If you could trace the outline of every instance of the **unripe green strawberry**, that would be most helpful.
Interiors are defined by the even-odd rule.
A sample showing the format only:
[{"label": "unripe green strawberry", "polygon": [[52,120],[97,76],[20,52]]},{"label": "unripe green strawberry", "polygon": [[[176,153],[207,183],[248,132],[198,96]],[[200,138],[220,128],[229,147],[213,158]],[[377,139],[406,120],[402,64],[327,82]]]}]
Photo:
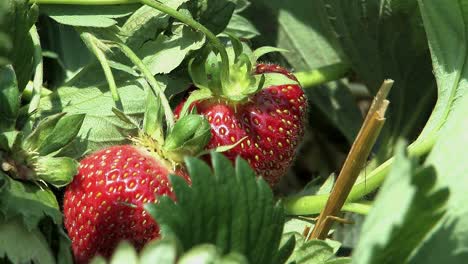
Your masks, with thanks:
[{"label": "unripe green strawberry", "polygon": [[[232,160],[238,155],[248,161],[252,168],[272,185],[276,184],[289,168],[294,160],[296,149],[303,137],[306,120],[307,102],[302,88],[297,84],[286,84],[284,85],[272,85],[264,88],[249,96],[247,100],[237,102],[224,98],[213,97],[208,99],[194,102],[191,107],[196,107],[198,113],[205,116],[210,123],[212,136],[207,148],[215,148],[220,146],[231,145],[241,141],[238,145],[223,153]],[[255,74],[274,73],[279,73],[296,82],[298,81],[289,71],[275,64],[257,64]],[[185,102],[181,102],[175,110],[175,115],[179,114]]]},{"label": "unripe green strawberry", "polygon": [[[72,241],[72,247],[77,263],[87,263],[93,256],[100,254],[108,258],[121,240],[129,240],[135,247],[140,248],[149,241],[159,236],[159,228],[157,224],[143,208],[144,203],[155,202],[159,196],[166,195],[172,196],[172,189],[168,180],[168,174],[172,173],[169,164],[162,160],[157,159],[143,148],[129,145],[123,145],[102,149],[84,158],[80,163],[79,172],[65,191],[64,204],[65,226]],[[177,170],[176,174],[182,175],[188,180],[188,176],[181,170]]]}]

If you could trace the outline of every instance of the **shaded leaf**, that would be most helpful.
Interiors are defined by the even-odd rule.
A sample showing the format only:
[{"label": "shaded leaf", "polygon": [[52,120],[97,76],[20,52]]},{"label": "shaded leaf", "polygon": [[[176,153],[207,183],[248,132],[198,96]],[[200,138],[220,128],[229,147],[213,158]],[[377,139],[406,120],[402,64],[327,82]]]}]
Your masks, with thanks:
[{"label": "shaded leaf", "polygon": [[59,23],[72,26],[85,27],[110,27],[117,24],[117,20],[113,19],[130,15],[139,5],[114,5],[104,6],[82,5],[56,5],[41,5],[41,12],[45,13],[50,17]]},{"label": "shaded leaf", "polygon": [[55,263],[51,250],[48,245],[46,240],[38,228],[28,229],[21,221],[21,219],[13,218],[7,221],[0,219],[0,258],[6,256],[13,263],[27,263],[32,262],[40,264],[44,264]]},{"label": "shaded leaf", "polygon": [[411,255],[421,244],[423,240],[444,215],[448,196],[449,190],[436,185],[436,174],[433,168],[429,167],[418,169],[414,161],[407,158],[404,153],[404,146],[399,144],[393,166],[382,187],[371,211],[364,223],[360,240],[356,250],[353,254],[353,263],[407,263]]},{"label": "shaded leaf", "polygon": [[11,129],[15,127],[16,119],[17,118],[20,105],[20,96],[17,84],[16,77],[15,73],[11,64],[6,66],[0,66],[0,125],[0,131],[7,129]]},{"label": "shaded leaf", "polygon": [[426,39],[416,1],[408,1],[405,6],[399,1],[376,0],[368,1],[322,0],[322,5],[327,6],[325,10],[329,17],[348,62],[357,75],[367,87],[372,95],[376,93],[384,79],[391,78],[396,82],[389,95],[391,106],[388,111],[386,124],[381,133],[381,144],[386,147],[380,149],[380,157],[385,158],[389,156],[398,137],[413,139],[418,135],[420,127],[424,125],[426,116],[431,108],[435,93],[434,81]]},{"label": "shaded leaf", "polygon": [[250,39],[255,37],[259,35],[260,34],[254,25],[248,20],[244,17],[237,14],[234,14],[228,24],[224,32],[235,36],[239,38]]},{"label": "shaded leaf", "polygon": [[198,1],[191,1],[187,3],[188,6],[194,18],[211,31],[215,34],[221,33],[227,26],[236,7],[236,4],[234,0],[202,0]]},{"label": "shaded leaf", "polygon": [[15,217],[23,220],[24,223],[28,230],[33,230],[44,216],[49,216],[57,224],[62,224],[62,216],[55,195],[47,188],[39,186],[29,182],[23,182],[11,179],[10,177],[1,172],[0,173],[0,215],[3,215],[7,219]]},{"label": "shaded leaf", "polygon": [[32,75],[34,63],[33,59],[34,47],[29,31],[34,23],[35,23],[38,15],[38,5],[29,5],[29,1],[23,0],[10,0],[5,2],[4,16],[0,24],[0,32],[3,32],[11,41],[11,50],[7,55],[16,73],[18,88],[21,92],[25,88]]},{"label": "shaded leaf", "polygon": [[[439,177],[437,179],[440,186],[448,188],[450,195],[447,204],[447,212],[436,227],[429,234],[421,247],[412,259],[416,263],[439,263],[442,261],[445,263],[463,263],[468,257],[468,251],[465,250],[468,246],[468,232],[467,227],[468,211],[466,207],[461,206],[466,200],[466,188],[468,188],[468,177],[467,173],[468,169],[468,155],[466,149],[468,142],[468,137],[466,132],[468,128],[468,123],[464,121],[468,110],[468,93],[466,93],[457,98],[457,103],[451,111],[446,122],[440,131],[440,136],[428,157],[425,164],[434,168],[436,173]],[[434,204],[426,201],[427,205],[433,207]]]},{"label": "shaded leaf", "polygon": [[350,144],[353,142],[358,132],[363,121],[363,118],[351,93],[349,89],[343,81],[335,81],[327,84],[313,87],[306,89],[305,90],[308,100],[318,107],[323,115],[325,115],[334,126],[336,126],[345,137]]},{"label": "shaded leaf", "polygon": [[152,74],[165,73],[169,73],[181,64],[181,63],[190,51],[200,49],[204,43],[204,35],[199,32],[194,31],[185,26],[177,26],[174,30],[172,35],[168,37],[168,36],[162,34],[158,36],[156,40],[152,41],[147,41],[137,52],[149,69]]}]

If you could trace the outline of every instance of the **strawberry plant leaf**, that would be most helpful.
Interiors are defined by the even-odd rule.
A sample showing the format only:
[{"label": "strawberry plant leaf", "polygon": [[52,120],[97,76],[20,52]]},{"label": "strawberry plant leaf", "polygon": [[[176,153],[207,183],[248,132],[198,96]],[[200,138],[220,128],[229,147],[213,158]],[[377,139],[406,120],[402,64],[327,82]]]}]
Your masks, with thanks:
[{"label": "strawberry plant leaf", "polygon": [[365,220],[360,240],[356,250],[353,254],[353,262],[358,263],[407,263],[416,248],[420,246],[427,235],[438,223],[444,215],[447,209],[446,205],[450,190],[435,183],[439,180],[433,167],[417,168],[415,161],[405,157],[403,144],[398,144],[397,152],[393,166],[377,197],[372,210]]},{"label": "strawberry plant leaf", "polygon": [[[296,71],[304,71],[339,62],[344,59],[340,54],[340,46],[334,34],[327,16],[325,8],[321,1],[295,0],[297,1],[266,0],[252,2],[252,6],[247,10],[249,17],[255,24],[261,33],[261,38],[268,38],[261,41],[269,44],[274,43],[277,47],[290,51],[285,56],[288,62],[294,67]],[[262,16],[256,15],[262,11]],[[270,19],[263,19],[268,16]]]},{"label": "strawberry plant leaf", "polygon": [[236,4],[234,0],[200,0],[198,1],[191,1],[187,3],[188,7],[194,18],[211,31],[215,34],[221,33],[225,29],[229,22],[236,7]]},{"label": "strawberry plant leaf", "polygon": [[57,224],[62,224],[62,216],[59,210],[59,206],[55,196],[49,189],[29,182],[23,182],[11,179],[10,177],[1,172],[0,173],[0,215],[7,219],[14,217],[20,217],[23,221],[28,230],[33,230],[44,216],[48,216]]},{"label": "strawberry plant leaf", "polygon": [[20,105],[20,97],[16,79],[16,76],[12,66],[8,65],[6,66],[1,66],[0,69],[0,127],[0,131],[7,130],[14,128]]},{"label": "strawberry plant leaf", "polygon": [[391,78],[396,82],[389,95],[390,106],[386,124],[382,131],[382,139],[380,151],[382,158],[388,157],[392,152],[394,144],[398,137],[413,139],[417,137],[420,128],[424,125],[425,117],[430,111],[436,90],[433,76],[429,61],[430,57],[425,35],[416,1],[411,1],[404,5],[399,1],[376,0],[368,1],[324,0],[322,4],[328,6],[326,12],[330,18],[331,23],[351,67],[367,86],[372,96],[376,93],[384,79]]},{"label": "strawberry plant leaf", "polygon": [[[50,87],[56,87],[61,85],[77,74],[80,70],[91,62],[92,55],[83,42],[75,28],[58,23],[50,18],[45,18],[39,21],[38,27],[42,30],[41,39],[43,50],[44,60],[49,63],[46,69],[47,76],[50,83]],[[50,56],[50,52],[55,55]]]},{"label": "strawberry plant leaf", "polygon": [[[110,145],[116,145],[128,142],[128,136],[137,133],[137,129],[133,126],[121,120],[113,113],[112,108],[114,105],[110,92],[106,87],[101,87],[107,85],[87,77],[77,78],[66,86],[62,87],[52,94],[41,99],[41,115],[45,116],[62,111],[71,114],[86,114],[81,129],[78,134],[79,140],[72,141],[71,146],[67,147],[68,155],[75,157],[79,157],[86,151],[92,151]],[[145,95],[140,82],[128,80],[120,85],[119,90],[125,114],[140,120],[144,111]],[[86,138],[86,143],[82,142]]]},{"label": "strawberry plant leaf", "polygon": [[[450,113],[460,101],[459,97],[464,95],[468,90],[468,86],[464,80],[468,74],[468,51],[463,42],[468,40],[468,18],[465,16],[468,12],[468,7],[462,3],[452,1],[439,10],[434,1],[418,1],[422,16],[431,52],[434,71],[437,81],[438,95],[438,99],[430,118],[419,138],[420,140],[428,137],[438,131],[445,122]],[[449,34],[449,32],[461,32],[456,39],[453,34]],[[457,50],[456,54],[448,51]],[[448,22],[452,26],[447,26]]]},{"label": "strawberry plant leaf", "polygon": [[[468,127],[468,123],[462,120],[466,120],[466,114],[468,111],[468,93],[465,93],[457,98],[456,104],[450,113],[446,122],[440,132],[440,136],[438,140],[435,144],[425,163],[426,166],[433,166],[437,175],[442,175],[438,179],[438,183],[442,188],[447,187],[450,193],[447,203],[447,211],[436,227],[429,233],[424,242],[413,258],[414,263],[439,263],[443,261],[447,263],[462,263],[468,258],[468,252],[465,250],[468,246],[468,230],[466,229],[468,216],[468,211],[465,207],[461,206],[466,200],[466,188],[468,188],[467,172],[468,168],[466,147],[468,143],[467,131]],[[425,202],[432,207],[434,204]]]},{"label": "strawberry plant leaf", "polygon": [[117,24],[116,18],[128,16],[139,6],[137,5],[123,5],[101,6],[71,5],[41,5],[41,12],[46,13],[49,17],[62,24],[66,25],[82,27],[110,27]]},{"label": "strawberry plant leaf", "polygon": [[[350,144],[353,142],[359,130],[363,120],[362,116],[348,87],[343,81],[335,81],[327,84],[313,87],[309,89],[305,89],[305,92],[310,102],[315,106],[319,108],[320,112],[324,114],[329,121],[335,125],[346,138]],[[310,115],[314,115],[313,111],[309,111]],[[316,120],[316,118],[311,117],[311,120]]]},{"label": "strawberry plant leaf", "polygon": [[161,34],[153,42],[153,40],[145,42],[139,50],[137,50],[137,54],[141,57],[143,62],[147,65],[152,74],[166,73],[170,72],[180,65],[189,52],[195,50],[200,49],[203,45],[205,41],[204,35],[185,26],[180,25],[174,27],[173,34],[174,35],[168,36]]},{"label": "strawberry plant leaf", "polygon": [[5,257],[13,263],[30,263],[31,261],[35,263],[42,264],[55,263],[54,258],[45,238],[38,228],[29,229],[25,227],[21,220],[17,218],[13,218],[7,221],[0,218],[0,259]]},{"label": "strawberry plant leaf", "polygon": [[[212,243],[217,246],[222,254],[233,252],[244,254],[251,263],[272,263],[278,249],[284,222],[284,217],[281,207],[274,202],[273,195],[267,184],[260,178],[256,179],[255,174],[246,162],[239,158],[234,169],[229,160],[220,154],[212,153],[213,172],[204,162],[194,158],[187,158],[186,163],[193,183],[190,188],[182,178],[174,176],[170,178],[177,198],[177,203],[167,197],[161,198],[158,204],[146,204],[147,209],[160,225],[163,236],[176,236],[181,242],[183,249],[187,250],[199,244],[206,243]],[[263,244],[262,241],[270,241]]]},{"label": "strawberry plant leaf", "polygon": [[248,20],[244,17],[238,14],[233,14],[230,21],[226,28],[224,32],[235,36],[239,38],[248,39],[254,38],[260,34],[254,25]]},{"label": "strawberry plant leaf", "polygon": [[[199,245],[184,253],[180,251],[177,241],[173,238],[168,237],[163,239],[149,242],[138,255],[133,246],[126,242],[121,242],[114,252],[109,263],[112,264],[136,263],[147,264],[158,263],[189,264],[193,263],[206,264],[212,263],[227,264],[246,264],[248,263],[244,256],[234,253],[222,256],[219,251],[214,245],[208,244]],[[91,264],[103,264],[107,263],[105,259],[101,257],[97,257],[92,260]]]},{"label": "strawberry plant leaf", "polygon": [[326,241],[320,240],[314,240],[306,241],[303,236],[297,236],[299,237],[296,242],[297,244],[292,254],[289,258],[286,263],[307,264],[322,264],[351,263],[351,258],[336,258],[334,250]]},{"label": "strawberry plant leaf", "polygon": [[[120,34],[123,38],[126,44],[131,48],[135,50],[139,50],[143,44],[149,40],[154,40],[160,32],[169,26],[169,21],[170,17],[160,11],[145,5],[135,11],[124,24],[120,30]],[[174,9],[178,9],[183,4],[189,0],[166,0],[161,2]]]}]

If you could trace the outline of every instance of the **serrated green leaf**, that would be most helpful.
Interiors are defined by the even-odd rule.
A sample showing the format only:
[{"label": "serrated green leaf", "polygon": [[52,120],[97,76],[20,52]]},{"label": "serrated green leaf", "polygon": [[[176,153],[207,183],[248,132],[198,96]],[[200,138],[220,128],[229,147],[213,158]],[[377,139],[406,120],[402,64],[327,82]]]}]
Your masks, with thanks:
[{"label": "serrated green leaf", "polygon": [[77,135],[80,130],[82,124],[85,117],[85,114],[76,114],[72,115],[68,115],[61,118],[57,123],[53,130],[44,140],[39,146],[37,150],[40,155],[47,155],[54,152],[59,150],[69,144]]},{"label": "serrated green leaf", "polygon": [[130,15],[139,5],[121,5],[101,6],[77,5],[55,5],[41,5],[41,12],[45,13],[50,17],[59,23],[72,26],[85,27],[96,27],[101,28],[106,27],[110,27],[117,24],[117,20],[114,19]]},{"label": "serrated green leaf", "polygon": [[48,83],[50,83],[50,87],[56,87],[61,85],[65,82],[69,80],[78,73],[81,69],[89,64],[94,58],[83,42],[77,30],[71,26],[60,24],[49,18],[43,18],[40,25],[42,33],[41,38],[42,46],[44,51],[42,56],[50,58],[51,52],[55,53],[56,55],[47,67],[48,79]]},{"label": "serrated green leaf", "polygon": [[297,245],[293,253],[290,257],[286,263],[309,264],[320,264],[343,263],[351,263],[351,258],[337,258],[335,257],[333,248],[326,242],[322,240],[315,240],[305,241],[303,237],[302,237],[296,241]]},{"label": "serrated green leaf", "polygon": [[[457,104],[453,106],[446,122],[440,132],[440,137],[434,146],[425,163],[426,166],[433,166],[437,175],[438,186],[449,188],[450,195],[446,207],[447,211],[439,223],[426,237],[422,245],[410,260],[414,263],[439,263],[442,261],[445,263],[463,263],[468,257],[468,252],[465,250],[468,246],[468,232],[467,227],[468,211],[466,207],[461,206],[466,200],[466,188],[468,188],[468,164],[466,161],[468,158],[466,147],[468,143],[466,115],[468,111],[468,93],[466,93],[457,98]],[[427,205],[433,207],[432,203],[425,201]]]},{"label": "serrated green leaf", "polygon": [[36,165],[37,173],[38,177],[46,182],[51,184],[56,187],[62,187],[68,185],[72,181],[73,177],[77,174],[78,170],[78,162],[70,158],[66,157],[52,157],[47,156],[43,157],[38,157]]},{"label": "serrated green leaf", "polygon": [[[85,151],[92,151],[107,146],[128,143],[128,136],[133,135],[137,135],[137,131],[134,126],[122,121],[113,113],[112,109],[115,105],[110,93],[106,87],[107,85],[103,79],[102,72],[99,67],[94,67],[86,68],[79,75],[65,86],[60,88],[55,92],[48,96],[41,99],[40,115],[45,116],[59,112],[66,112],[69,114],[86,114],[81,129],[78,134],[78,139],[72,142],[72,144],[66,148],[67,155],[78,158],[82,156]],[[129,81],[127,74],[127,79],[120,82],[119,92],[122,101],[124,112],[138,121],[140,121],[145,108],[145,101],[144,86],[146,83],[131,79]],[[117,80],[121,80],[122,77],[117,76]]]},{"label": "serrated green leaf", "polygon": [[[237,253],[231,253],[223,256],[213,244],[202,244],[197,246],[185,253],[179,250],[179,246],[176,239],[172,237],[166,237],[159,240],[154,240],[148,243],[143,249],[138,257],[136,250],[127,242],[121,242],[113,254],[111,258],[110,264],[128,263],[131,264],[151,264],[156,263],[179,264],[188,263],[208,264],[212,263],[227,264],[246,264],[248,263],[244,256]],[[104,264],[108,263],[104,258],[99,256],[94,258],[91,263],[94,264]]]},{"label": "serrated green leaf", "polygon": [[[160,11],[145,5],[134,12],[124,24],[121,29],[120,33],[128,46],[134,50],[139,50],[143,44],[149,40],[154,40],[158,33],[169,25],[169,16]],[[176,10],[184,3],[189,0],[163,0],[165,1],[159,1]]]},{"label": "serrated green leaf", "polygon": [[7,65],[5,66],[0,66],[0,126],[0,131],[8,130],[14,128],[18,114],[20,103],[20,96],[15,73],[11,65]]},{"label": "serrated green leaf", "polygon": [[29,229],[22,223],[21,219],[13,218],[7,221],[5,221],[0,219],[0,258],[6,256],[13,263],[27,263],[32,262],[40,264],[46,264],[55,263],[54,258],[45,238],[38,228]]},{"label": "serrated green leaf", "polygon": [[420,246],[424,239],[444,215],[446,211],[446,203],[449,196],[449,190],[436,185],[436,174],[433,168],[429,167],[417,169],[415,162],[405,157],[403,144],[399,144],[393,166],[376,199],[374,206],[363,225],[362,234],[358,245],[353,255],[353,263],[408,263],[411,255]]},{"label": "serrated green leaf", "polygon": [[235,36],[239,38],[248,39],[254,38],[260,34],[254,25],[248,20],[244,17],[240,15],[234,13],[226,28],[224,32]]},{"label": "serrated green leaf", "polygon": [[145,63],[152,74],[164,73],[168,73],[175,69],[184,59],[190,51],[196,50],[201,48],[205,41],[204,35],[200,32],[194,31],[188,27],[179,25],[174,28],[173,35],[169,36],[161,34],[153,42],[153,40],[145,42],[139,50],[136,50],[137,55],[143,59],[141,60]]},{"label": "serrated green leaf", "polygon": [[[320,111],[333,125],[337,127],[346,138],[349,144],[352,144],[358,132],[363,121],[363,117],[347,84],[342,81],[335,81],[326,84],[305,89],[308,100],[312,103],[314,108],[317,107]],[[310,116],[310,120],[316,120],[317,116],[313,110],[309,112]]]},{"label": "serrated green leaf", "polygon": [[[423,131],[418,139],[421,140],[430,136],[438,131],[445,122],[450,112],[460,100],[459,97],[467,93],[468,89],[468,85],[464,80],[468,74],[468,48],[463,44],[468,38],[468,19],[466,15],[468,11],[466,4],[459,1],[449,1],[443,7],[439,8],[436,2],[430,0],[428,1],[418,1],[422,16],[430,48],[433,65],[433,70],[437,80],[438,93],[437,97],[438,99],[430,118]],[[459,32],[456,38],[448,32]],[[456,53],[448,52],[456,49]]]},{"label": "serrated green leaf", "polygon": [[325,10],[329,17],[334,30],[351,67],[367,86],[371,94],[375,95],[384,79],[389,78],[393,79],[395,83],[388,97],[392,106],[388,109],[386,124],[381,133],[381,146],[379,156],[386,159],[391,154],[396,141],[400,136],[411,140],[416,138],[425,122],[425,114],[430,111],[436,90],[431,66],[429,61],[430,57],[425,35],[416,1],[408,1],[404,7],[397,1],[377,0],[369,1],[324,0],[322,5],[327,6]]},{"label": "serrated green leaf", "polygon": [[255,174],[246,162],[241,159],[236,160],[236,169],[233,168],[229,160],[220,154],[212,153],[212,163],[215,175],[206,164],[195,158],[187,158],[186,162],[192,183],[191,188],[181,177],[170,176],[177,199],[177,203],[166,197],[161,198],[158,204],[147,204],[146,208],[160,225],[162,234],[176,236],[181,242],[184,249],[186,250],[203,243],[212,243],[217,246],[221,254],[236,252],[244,254],[251,263],[272,263],[278,250],[284,221],[283,209],[274,202],[273,194],[262,178],[256,179]]},{"label": "serrated green leaf", "polygon": [[[247,10],[249,17],[259,29],[263,43],[276,46],[290,52],[284,54],[287,61],[298,71],[309,70],[342,61],[340,46],[328,20],[325,8],[321,1],[295,0],[297,1],[267,0],[253,1],[251,7]],[[262,12],[261,17],[257,14]]]},{"label": "serrated green leaf", "polygon": [[194,18],[211,31],[215,34],[221,33],[227,26],[236,7],[235,0],[201,0],[199,1],[192,1],[187,3],[188,7]]},{"label": "serrated green leaf", "polygon": [[4,216],[7,220],[13,217],[18,217],[22,219],[28,230],[32,230],[44,216],[49,216],[57,224],[62,224],[62,216],[55,195],[48,188],[36,185],[32,183],[14,180],[0,171],[0,214]]}]

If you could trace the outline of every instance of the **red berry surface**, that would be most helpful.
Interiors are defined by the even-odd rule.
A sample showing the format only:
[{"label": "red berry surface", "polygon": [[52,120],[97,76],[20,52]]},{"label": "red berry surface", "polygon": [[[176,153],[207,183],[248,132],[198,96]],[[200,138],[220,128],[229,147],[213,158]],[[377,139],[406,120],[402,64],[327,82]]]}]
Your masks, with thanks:
[{"label": "red berry surface", "polygon": [[[195,103],[199,114],[205,115],[211,126],[212,137],[207,147],[208,149],[233,144],[243,139],[235,148],[223,153],[233,161],[238,155],[247,160],[255,171],[272,185],[276,184],[286,172],[293,162],[296,149],[303,137],[306,119],[307,103],[303,90],[299,85],[279,85],[267,87],[255,94],[245,103],[234,105],[229,102],[215,98],[200,101]],[[298,81],[289,71],[277,65],[269,64],[258,64],[255,69],[257,74],[274,72],[284,74],[293,80]],[[184,101],[175,110],[176,115],[181,111]]]},{"label": "red berry surface", "polygon": [[93,256],[98,254],[106,257],[110,256],[115,248],[121,240],[128,240],[137,248],[141,248],[150,240],[159,237],[159,226],[143,208],[144,203],[153,202],[161,195],[172,195],[171,187],[168,181],[169,170],[147,152],[130,145],[108,147],[96,152],[83,159],[80,163],[79,171],[65,191],[64,204],[65,226],[72,241],[72,247],[77,263],[87,263]]}]

